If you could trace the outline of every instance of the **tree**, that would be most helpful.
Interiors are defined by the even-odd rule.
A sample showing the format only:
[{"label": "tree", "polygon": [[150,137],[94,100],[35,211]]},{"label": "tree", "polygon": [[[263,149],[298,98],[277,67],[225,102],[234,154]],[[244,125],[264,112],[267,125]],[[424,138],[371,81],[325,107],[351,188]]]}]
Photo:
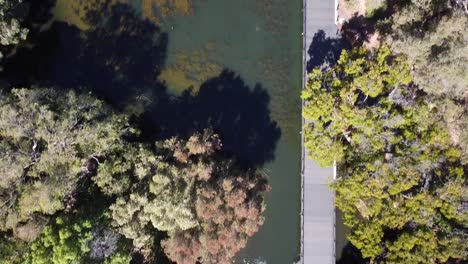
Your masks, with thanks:
[{"label": "tree", "polygon": [[21,4],[23,0],[0,0],[0,45],[7,45],[18,44],[20,40],[25,40],[28,32],[27,29],[21,27],[17,18],[13,17],[12,13],[13,9]]},{"label": "tree", "polygon": [[50,264],[89,263],[100,263],[119,264],[130,263],[131,257],[124,245],[119,240],[119,236],[110,229],[104,229],[99,225],[103,225],[107,220],[106,214],[98,215],[88,214],[89,210],[82,209],[80,213],[76,215],[70,215],[58,217],[53,223],[45,227],[41,235],[30,247],[28,251],[25,255],[22,263],[27,264]]},{"label": "tree", "polygon": [[[164,250],[171,260],[181,263],[193,263],[197,260],[207,263],[221,263],[229,261],[246,243],[248,237],[252,236],[263,222],[263,192],[269,188],[265,179],[259,172],[242,169],[231,160],[226,160],[219,151],[222,146],[218,136],[207,130],[202,134],[195,134],[185,141],[175,138],[156,143],[155,150],[151,151],[142,147],[134,154],[124,159],[132,165],[123,169],[130,172],[132,183],[130,188],[122,193],[118,191],[108,193],[117,197],[116,202],[111,206],[113,223],[124,236],[133,240],[134,246],[138,248],[150,258],[157,232],[166,232],[169,238],[162,242]],[[99,187],[108,190],[108,184],[115,180],[97,179]],[[110,178],[113,174],[107,174]]]},{"label": "tree", "polygon": [[55,226],[48,226],[44,229],[42,234],[36,242],[31,245],[31,249],[29,253],[25,255],[25,259],[24,263],[31,264],[44,264],[48,263],[59,264],[67,264],[71,262],[82,263],[89,251],[89,243],[92,239],[91,229],[93,224],[89,221],[77,221],[77,223],[65,223],[64,219],[58,217],[55,222]]},{"label": "tree", "polygon": [[317,69],[312,72],[302,96],[305,102],[304,117],[310,121],[305,127],[305,137],[310,156],[321,164],[329,166],[335,159],[339,165],[340,177],[333,187],[336,191],[336,205],[343,213],[344,222],[350,229],[349,240],[367,257],[375,260],[382,259],[391,263],[442,263],[450,260],[465,259],[468,255],[468,235],[465,230],[468,225],[468,213],[466,209],[466,167],[460,163],[460,150],[453,146],[443,126],[433,118],[438,108],[426,102],[427,96],[413,85],[409,66],[403,59],[391,56],[388,47],[382,47],[374,54],[360,48],[343,52],[336,66],[322,71]]},{"label": "tree", "polygon": [[0,264],[20,264],[22,252],[26,251],[27,245],[27,243],[13,238],[10,236],[5,235],[7,234],[0,233]]},{"label": "tree", "polygon": [[[27,224],[31,226],[42,225],[44,217],[52,215],[68,206],[74,206],[65,200],[72,201],[74,191],[79,180],[92,174],[98,164],[100,159],[109,153],[113,153],[115,148],[121,147],[122,141],[121,137],[127,130],[127,117],[116,114],[100,101],[90,96],[77,95],[74,91],[60,92],[49,89],[13,89],[10,94],[4,95],[0,100],[0,175],[0,231],[14,230]],[[41,229],[35,228],[37,236]]]},{"label": "tree", "polygon": [[[21,27],[20,22],[17,17],[13,16],[13,10],[22,3],[22,0],[0,0],[0,48],[3,46],[18,44],[21,40],[25,40],[28,33],[28,29]],[[0,50],[0,62],[4,56],[1,49]]]},{"label": "tree", "polygon": [[467,73],[468,57],[468,41],[467,37],[468,19],[466,11],[466,1],[451,1],[451,5],[447,5],[447,1],[412,1],[407,6],[401,7],[401,11],[394,16],[392,30],[389,40],[394,51],[407,59],[413,70],[414,82],[423,90],[432,96],[426,100],[438,108],[438,114],[435,118],[443,120],[454,143],[461,147],[464,164],[468,163],[468,133],[466,129],[468,125],[466,104],[468,97],[468,77]]},{"label": "tree", "polygon": [[[306,89],[302,93],[302,98],[306,104],[303,114],[306,119],[310,121],[304,128],[305,145],[309,150],[309,156],[323,166],[331,166],[334,160],[339,163],[345,161],[348,148],[360,148],[363,155],[370,154],[380,150],[392,140],[391,135],[385,132],[385,126],[378,127],[379,120],[388,120],[388,126],[403,125],[397,123],[392,125],[391,122],[397,122],[401,115],[389,116],[388,111],[393,101],[381,99],[382,95],[397,96],[400,104],[412,104],[411,91],[405,91],[404,87],[410,83],[409,66],[398,59],[391,58],[389,49],[384,47],[375,55],[370,55],[362,48],[355,49],[351,52],[344,51],[333,70],[323,72],[318,68],[313,70],[309,75]],[[383,133],[383,137],[376,137],[375,133]],[[370,107],[380,101],[382,103],[376,107]]]},{"label": "tree", "polygon": [[[440,96],[444,95],[454,99],[462,99],[468,94],[468,76],[466,75],[468,62],[468,40],[466,39],[468,24],[468,16],[459,10],[452,13],[444,15],[438,20],[430,20],[421,26],[411,29],[411,32],[407,32],[399,28],[397,22],[394,26],[394,34],[391,41],[394,51],[406,57],[409,64],[413,66],[415,83],[428,93]],[[404,11],[396,16],[396,21],[401,17],[414,17]]]},{"label": "tree", "polygon": [[262,214],[264,210],[262,192],[268,189],[263,179],[259,175],[237,172],[231,176],[227,175],[218,180],[210,186],[198,187],[195,205],[195,210],[199,226],[186,230],[176,230],[169,232],[170,237],[162,243],[169,258],[178,263],[194,263],[194,259],[206,263],[229,263],[234,257],[247,243],[248,238],[255,234],[264,221]]}]

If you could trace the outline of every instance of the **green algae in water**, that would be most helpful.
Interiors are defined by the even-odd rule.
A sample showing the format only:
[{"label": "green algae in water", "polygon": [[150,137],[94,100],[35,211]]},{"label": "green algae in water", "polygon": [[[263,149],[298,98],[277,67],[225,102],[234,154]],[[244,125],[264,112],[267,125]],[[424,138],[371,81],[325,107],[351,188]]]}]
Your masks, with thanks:
[{"label": "green algae in water", "polygon": [[210,62],[207,58],[207,54],[212,49],[212,45],[208,45],[207,48],[197,51],[189,52],[185,50],[178,51],[175,55],[175,61],[164,69],[160,74],[159,79],[165,81],[174,93],[180,94],[185,90],[189,88],[192,89],[192,92],[197,92],[203,82],[211,78],[217,77],[223,70],[223,66]]},{"label": "green algae in water", "polygon": [[55,21],[61,21],[66,22],[77,27],[81,30],[87,30],[92,26],[84,21],[83,16],[81,1],[57,0],[53,10],[52,11],[53,16]]},{"label": "green algae in water", "polygon": [[177,15],[193,15],[194,11],[193,8],[193,4],[192,0],[142,0],[141,7],[143,15],[159,25],[163,24],[167,17]]}]

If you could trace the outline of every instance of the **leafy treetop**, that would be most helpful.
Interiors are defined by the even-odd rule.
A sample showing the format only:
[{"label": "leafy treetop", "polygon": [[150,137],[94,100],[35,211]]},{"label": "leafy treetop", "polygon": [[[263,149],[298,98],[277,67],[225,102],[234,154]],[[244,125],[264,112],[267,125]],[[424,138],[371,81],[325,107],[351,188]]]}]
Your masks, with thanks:
[{"label": "leafy treetop", "polygon": [[305,102],[304,117],[310,121],[305,127],[306,146],[311,157],[322,165],[329,166],[335,159],[340,166],[340,178],[335,185],[337,206],[343,213],[344,223],[352,229],[348,237],[353,244],[360,249],[364,257],[375,259],[385,258],[389,263],[422,263],[445,262],[450,259],[463,259],[467,257],[468,236],[465,231],[468,224],[468,212],[465,207],[468,196],[466,185],[465,168],[460,162],[460,151],[454,147],[444,129],[432,119],[435,108],[425,103],[425,94],[413,86],[409,67],[404,60],[390,56],[390,49],[382,46],[375,55],[359,48],[343,52],[336,66],[326,71],[315,70],[310,74],[308,84],[302,95]]},{"label": "leafy treetop", "polygon": [[114,148],[122,145],[122,134],[127,131],[127,117],[115,114],[100,101],[89,96],[79,96],[71,91],[63,93],[48,89],[27,90],[23,89],[14,89],[10,94],[2,96],[0,100],[0,165],[0,230],[15,230],[25,224],[32,222],[38,222],[44,216],[52,215],[66,207],[65,200],[72,196],[79,180],[94,173],[100,158],[114,152]]}]

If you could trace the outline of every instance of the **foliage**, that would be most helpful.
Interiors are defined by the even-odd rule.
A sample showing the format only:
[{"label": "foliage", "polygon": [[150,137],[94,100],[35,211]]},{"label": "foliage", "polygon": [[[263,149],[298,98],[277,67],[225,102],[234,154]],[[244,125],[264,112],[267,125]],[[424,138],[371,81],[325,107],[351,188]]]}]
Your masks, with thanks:
[{"label": "foliage", "polygon": [[306,105],[303,113],[304,117],[310,121],[304,128],[305,145],[309,151],[309,155],[313,160],[317,160],[321,166],[331,166],[334,160],[339,163],[346,159],[345,155],[348,148],[360,148],[363,154],[379,151],[392,138],[384,137],[375,137],[376,133],[386,133],[384,124],[380,127],[375,127],[379,120],[388,120],[390,127],[402,125],[397,116],[388,116],[388,109],[393,101],[383,99],[381,107],[370,107],[384,95],[390,94],[397,98],[399,104],[412,104],[411,95],[403,88],[411,82],[408,65],[397,59],[391,58],[389,49],[384,47],[374,56],[368,55],[362,47],[349,52],[344,50],[334,70],[323,72],[319,69],[315,69],[309,74],[307,85],[301,96]]},{"label": "foliage", "polygon": [[[17,17],[14,16],[12,10],[22,3],[22,0],[0,0],[0,47],[3,45],[4,46],[18,44],[21,40],[25,40],[28,33],[28,29],[21,27],[20,22]],[[3,56],[1,49],[0,50],[0,62]]]},{"label": "foliage", "polygon": [[[128,263],[129,255],[122,251],[115,252],[119,236],[97,220],[87,215],[82,206],[77,207],[89,193],[90,183],[94,183],[100,191],[112,198],[113,203],[110,207],[112,222],[120,234],[133,240],[133,245],[149,258],[155,245],[157,232],[166,232],[168,237],[162,244],[166,254],[173,260],[183,264],[188,260],[201,259],[205,263],[229,262],[238,251],[246,245],[247,239],[255,233],[263,222],[263,192],[269,188],[263,175],[259,172],[242,168],[235,161],[227,159],[220,152],[222,145],[218,136],[207,130],[202,134],[195,134],[186,141],[174,138],[156,143],[154,147],[134,141],[130,142],[124,139],[135,138],[136,131],[128,127],[127,117],[115,113],[100,101],[90,96],[78,95],[71,91],[60,92],[49,89],[14,89],[0,99],[0,168],[1,230],[15,234],[7,238],[16,243],[31,242],[32,246],[25,256],[25,263],[90,263],[102,261],[106,263]],[[2,247],[2,260],[15,259],[18,253],[12,250],[11,242]],[[51,224],[47,223],[54,216],[55,220]]]},{"label": "foliage", "polygon": [[[13,89],[0,97],[0,263],[62,264],[69,263],[102,263],[117,264],[130,262],[130,250],[122,241],[123,236],[132,239],[135,249],[147,254],[160,245],[161,236],[165,239],[160,250],[164,250],[171,259],[183,263],[188,259],[205,263],[225,263],[230,261],[262,224],[264,208],[263,193],[269,188],[263,175],[255,170],[248,170],[222,155],[220,139],[210,131],[194,135],[187,140],[174,139],[158,142],[153,146],[140,142],[135,129],[129,128],[127,115],[118,114],[101,101],[89,95],[54,89]],[[142,75],[140,71],[125,71],[125,66],[135,66],[135,54],[141,57],[149,55],[139,47],[138,52],[127,52],[123,63],[109,67],[109,46],[129,41],[127,37],[140,39],[142,35],[149,36],[153,53],[163,61],[164,48],[154,50],[155,46],[165,46],[165,35],[160,39],[150,34],[136,34],[140,32],[159,33],[159,29],[147,22],[133,26],[136,15],[125,5],[114,5],[114,1],[76,1],[86,3],[80,13],[86,12],[85,22],[92,26],[84,35],[73,29],[72,39],[83,41],[84,50],[72,55],[67,72],[85,79],[86,87],[98,93],[103,88],[102,81],[87,80],[85,75],[72,73],[83,64],[75,58],[90,59],[103,58],[93,73],[99,72],[116,82],[109,87],[128,90],[128,80],[136,76],[138,87],[147,86],[148,78],[137,78]],[[13,10],[22,0],[0,0],[0,51],[14,51],[20,54],[56,54],[56,48],[41,52],[44,43],[33,43],[17,50],[10,46],[26,38],[27,30],[21,28],[20,18],[13,18]],[[102,193],[108,196],[103,202],[106,214],[90,215],[87,209],[96,207],[83,199],[98,198]],[[69,28],[65,24],[55,23],[48,30],[33,22],[27,21],[38,30],[33,39],[46,39],[43,34],[53,34],[64,27]],[[192,1],[158,1],[169,7],[182,8]],[[17,70],[29,80],[43,81],[41,76],[31,77],[29,71]],[[144,67],[149,74],[154,77],[155,67]],[[143,61],[154,63],[155,56]],[[98,187],[98,195],[89,190]],[[130,41],[130,50],[136,42]],[[66,84],[56,84],[66,88]]]},{"label": "foliage", "polygon": [[90,258],[95,259],[103,259],[108,257],[116,251],[120,237],[118,234],[109,229],[105,229],[101,230],[95,230],[93,233],[93,239],[89,242],[90,252]]},{"label": "foliage", "polygon": [[78,221],[75,223],[67,223],[61,218],[57,218],[54,226],[49,226],[45,227],[43,232],[39,239],[31,245],[31,248],[29,253],[25,255],[25,264],[43,264],[50,263],[57,264],[82,263],[89,251],[89,243],[92,239],[92,235],[91,231],[92,225],[91,221]]},{"label": "foliage", "polygon": [[[394,25],[396,34],[392,38],[392,46],[396,53],[404,55],[413,66],[414,74],[414,81],[425,91],[431,94],[448,96],[449,98],[462,99],[468,94],[468,77],[466,73],[468,69],[468,28],[468,16],[460,11],[456,11],[451,14],[445,15],[436,22],[433,21],[412,29],[411,34],[396,28],[399,24]],[[404,11],[396,16],[396,21],[401,17],[407,17],[412,15]]]},{"label": "foliage", "polygon": [[261,192],[268,188],[257,176],[237,174],[236,177],[227,177],[210,186],[199,187],[197,191],[197,198],[195,204],[195,211],[200,225],[190,230],[177,230],[170,234],[170,238],[162,243],[165,250],[170,258],[178,263],[194,263],[194,259],[198,259],[203,263],[227,263],[231,261],[237,252],[247,245],[247,239],[257,232],[264,221],[262,214],[265,208],[262,202]]},{"label": "foliage", "polygon": [[370,17],[378,10],[381,9],[385,9],[387,5],[387,0],[365,0],[367,1],[359,0],[344,0],[345,8],[348,12],[353,11],[357,11],[357,12],[367,16]]},{"label": "foliage", "polygon": [[120,145],[122,133],[126,130],[126,117],[114,114],[111,110],[100,101],[88,96],[79,96],[72,91],[64,92],[59,92],[48,89],[27,90],[23,89],[14,89],[10,94],[2,96],[0,100],[0,172],[0,230],[15,230],[25,223],[38,223],[39,216],[52,215],[72,204],[65,204],[65,200],[71,197],[80,178],[86,177],[94,171],[99,159],[109,153],[113,153],[112,149]]},{"label": "foliage", "polygon": [[21,259],[21,255],[26,249],[27,245],[28,244],[24,242],[13,238],[4,233],[0,233],[0,264],[19,264]]},{"label": "foliage", "polygon": [[305,99],[304,117],[311,122],[305,126],[305,137],[310,156],[322,165],[329,166],[335,159],[340,166],[341,177],[334,186],[337,206],[343,213],[344,223],[351,229],[348,239],[367,257],[374,259],[384,258],[391,263],[442,263],[452,259],[465,259],[468,253],[468,235],[465,230],[468,225],[468,213],[464,205],[467,198],[465,167],[460,164],[460,150],[454,147],[444,129],[433,118],[436,107],[427,103],[425,94],[412,85],[409,66],[404,60],[390,56],[390,49],[382,46],[375,55],[360,48],[343,52],[336,66],[326,71],[313,70],[301,98]]},{"label": "foliage", "polygon": [[20,40],[25,40],[28,32],[28,30],[21,27],[19,21],[12,15],[11,11],[23,1],[21,0],[0,0],[0,45],[7,45],[18,44]]},{"label": "foliage", "polygon": [[426,100],[431,104],[435,105],[438,109],[436,119],[443,120],[454,143],[460,146],[462,150],[463,162],[468,164],[468,120],[466,116],[468,109],[466,105],[468,97],[468,67],[468,14],[466,10],[467,2],[451,1],[451,5],[447,5],[447,1],[411,1],[411,3],[401,9],[393,18],[392,34],[389,40],[394,51],[406,58],[413,69],[414,81],[422,90],[434,96]]},{"label": "foliage", "polygon": [[102,217],[79,215],[72,215],[64,217],[58,217],[53,224],[46,227],[40,237],[31,246],[28,253],[24,257],[24,264],[45,264],[96,263],[96,261],[115,264],[120,263],[129,263],[131,258],[130,255],[123,252],[123,247],[118,248],[118,244],[119,237],[109,230],[96,231],[97,226],[103,222]]},{"label": "foliage", "polygon": [[[202,134],[195,134],[186,141],[175,138],[156,143],[156,148],[153,152],[141,147],[137,152],[124,160],[132,163],[130,171],[132,183],[130,189],[123,193],[115,192],[110,194],[118,197],[115,203],[111,206],[113,223],[124,236],[133,240],[134,245],[149,257],[157,231],[165,231],[170,237],[162,243],[167,256],[178,263],[193,263],[198,259],[202,259],[203,263],[224,263],[230,261],[236,252],[245,246],[248,237],[252,236],[263,222],[262,213],[264,209],[262,192],[267,189],[266,181],[258,172],[241,170],[233,161],[227,161],[220,155],[221,143],[218,136],[207,130]],[[97,184],[107,190],[107,183],[114,181],[102,179]]]}]

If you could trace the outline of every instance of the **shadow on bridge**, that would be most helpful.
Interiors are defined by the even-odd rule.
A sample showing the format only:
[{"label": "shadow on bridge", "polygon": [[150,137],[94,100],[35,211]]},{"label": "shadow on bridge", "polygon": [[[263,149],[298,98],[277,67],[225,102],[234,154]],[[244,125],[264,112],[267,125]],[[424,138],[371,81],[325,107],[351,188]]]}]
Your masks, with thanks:
[{"label": "shadow on bridge", "polygon": [[319,67],[323,68],[332,67],[337,61],[343,49],[349,50],[351,46],[342,36],[334,37],[326,36],[326,33],[322,30],[320,30],[315,33],[310,46],[308,50],[309,59],[306,68],[307,72],[311,72],[315,67]]}]

